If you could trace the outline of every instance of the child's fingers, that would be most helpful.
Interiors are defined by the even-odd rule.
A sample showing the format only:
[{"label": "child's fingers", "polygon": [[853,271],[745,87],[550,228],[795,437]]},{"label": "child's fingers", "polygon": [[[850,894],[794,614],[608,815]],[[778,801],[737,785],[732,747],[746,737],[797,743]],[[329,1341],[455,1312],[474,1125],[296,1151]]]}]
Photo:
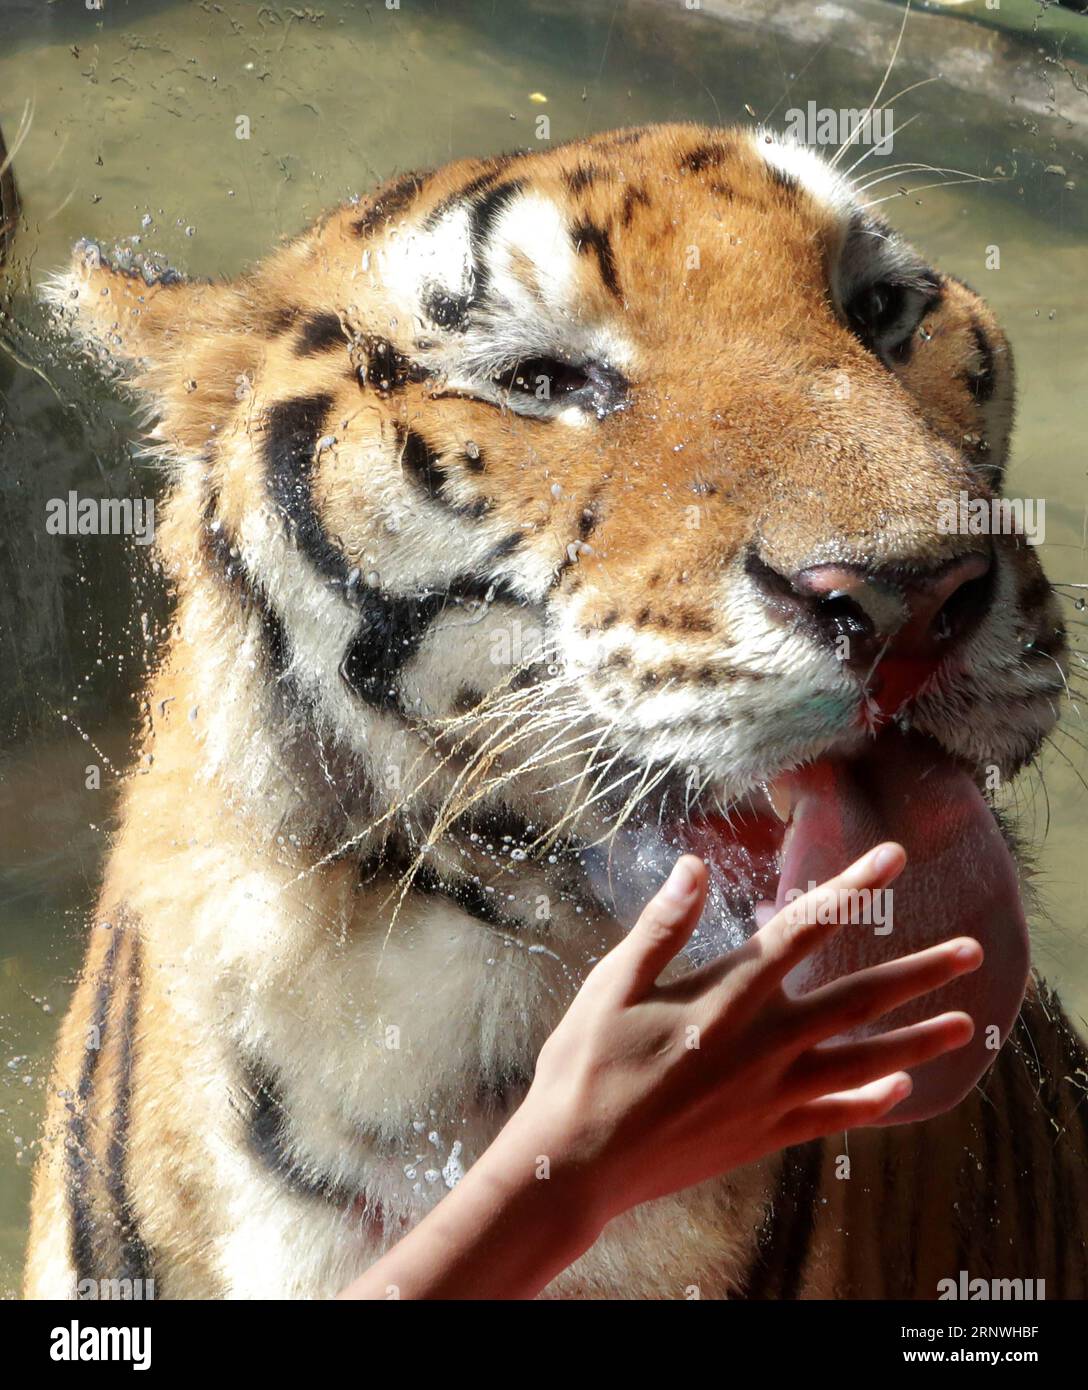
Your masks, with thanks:
[{"label": "child's fingers", "polygon": [[644,996],[653,985],[659,975],[690,937],[700,917],[706,900],[708,876],[705,864],[694,855],[684,855],[677,861],[668,879],[646,906],[632,930],[601,962],[594,973],[606,987],[617,990],[622,1002],[630,1003]]},{"label": "child's fingers", "polygon": [[845,901],[856,901],[856,890],[883,888],[897,876],[905,863],[905,852],[900,845],[888,841],[872,849],[839,874],[785,906],[745,944],[702,972],[702,988],[713,1008],[721,1002],[714,995],[723,988],[735,1000],[743,991],[746,1011],[758,1006],[791,970],[839,928],[839,905]]},{"label": "child's fingers", "polygon": [[976,970],[984,958],[981,946],[971,938],[959,938],[898,959],[867,968],[818,988],[792,1001],[779,1035],[787,1045],[807,1045],[872,1022],[904,1003],[933,991],[961,975]]},{"label": "child's fingers", "polygon": [[767,1136],[768,1151],[792,1146],[861,1126],[875,1124],[911,1093],[912,1083],[907,1073],[897,1073],[851,1091],[823,1096],[789,1111],[771,1130]]},{"label": "child's fingers", "polygon": [[853,1090],[895,1072],[906,1070],[966,1044],[974,1035],[974,1025],[969,1015],[961,1012],[950,1012],[934,1018],[859,1041],[831,1044],[810,1050],[795,1061],[786,1073],[784,1084],[787,1097],[795,1095],[798,1102],[830,1093]]}]

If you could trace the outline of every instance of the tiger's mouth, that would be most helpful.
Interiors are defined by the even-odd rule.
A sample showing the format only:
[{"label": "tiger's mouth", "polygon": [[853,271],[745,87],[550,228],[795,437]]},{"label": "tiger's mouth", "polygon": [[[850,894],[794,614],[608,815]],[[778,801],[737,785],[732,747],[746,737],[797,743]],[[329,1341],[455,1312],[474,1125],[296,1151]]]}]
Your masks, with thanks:
[{"label": "tiger's mouth", "polygon": [[771,901],[779,908],[809,887],[829,879],[878,841],[896,840],[905,846],[909,862],[894,886],[870,897],[854,894],[838,929],[829,942],[786,979],[787,991],[797,995],[849,973],[961,935],[975,937],[986,951],[982,968],[881,1019],[870,1031],[904,1025],[952,1008],[967,1011],[975,1022],[975,1036],[965,1048],[914,1069],[914,1092],[884,1122],[900,1123],[928,1118],[957,1105],[989,1067],[1016,1019],[1030,972],[1028,937],[1015,864],[996,819],[969,772],[930,738],[890,728],[874,738],[856,756],[827,756],[791,771],[722,814],[698,809],[674,820],[645,818],[584,855],[596,895],[630,926],[679,853],[696,852],[710,868],[709,902],[686,954],[696,966],[742,943],[757,929],[757,909]]}]

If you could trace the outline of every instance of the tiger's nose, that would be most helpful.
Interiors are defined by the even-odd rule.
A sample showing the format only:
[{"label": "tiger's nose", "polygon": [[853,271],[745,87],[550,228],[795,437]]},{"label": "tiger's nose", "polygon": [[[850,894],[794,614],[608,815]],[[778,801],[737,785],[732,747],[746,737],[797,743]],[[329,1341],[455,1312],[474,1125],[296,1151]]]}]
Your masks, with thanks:
[{"label": "tiger's nose", "polygon": [[838,657],[853,667],[871,669],[874,663],[908,662],[916,667],[920,679],[976,630],[993,602],[993,554],[975,552],[952,559],[932,571],[919,571],[903,565],[870,568],[857,565],[820,564],[784,575],[753,553],[746,568],[767,604],[780,618],[805,629],[836,650]]}]

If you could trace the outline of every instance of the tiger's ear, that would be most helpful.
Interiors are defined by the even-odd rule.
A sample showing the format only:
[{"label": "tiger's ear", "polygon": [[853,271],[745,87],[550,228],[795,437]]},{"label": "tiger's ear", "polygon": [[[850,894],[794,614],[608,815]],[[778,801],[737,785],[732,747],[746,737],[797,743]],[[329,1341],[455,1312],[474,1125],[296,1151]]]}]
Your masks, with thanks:
[{"label": "tiger's ear", "polygon": [[52,277],[42,288],[60,323],[102,372],[140,392],[156,424],[149,436],[181,449],[200,449],[238,406],[238,381],[253,382],[261,341],[250,331],[252,312],[243,282],[190,281],[169,270],[152,275],[107,262],[96,245],[81,241],[75,248],[70,268]]},{"label": "tiger's ear", "polygon": [[69,269],[53,276],[42,286],[42,296],[54,311],[62,327],[81,343],[99,366],[136,382],[148,369],[162,368],[184,350],[185,343],[199,328],[220,317],[225,286],[188,281],[174,271],[148,272],[109,264],[97,244],[84,240],[76,244]]}]

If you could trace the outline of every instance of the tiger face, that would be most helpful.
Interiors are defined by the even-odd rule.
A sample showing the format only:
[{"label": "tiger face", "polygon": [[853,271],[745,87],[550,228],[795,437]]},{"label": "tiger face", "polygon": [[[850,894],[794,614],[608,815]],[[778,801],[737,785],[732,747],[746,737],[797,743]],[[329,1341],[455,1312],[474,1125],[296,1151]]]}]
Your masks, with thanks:
[{"label": "tiger face", "polygon": [[300,854],[322,862],[351,850],[400,855],[410,886],[464,872],[476,897],[529,875],[556,884],[565,909],[629,920],[681,848],[700,851],[712,866],[712,901],[693,952],[698,961],[753,931],[758,905],[826,877],[881,837],[903,841],[912,863],[895,889],[894,921],[861,928],[819,955],[793,988],[966,931],[987,949],[983,971],[944,990],[979,1026],[972,1046],[920,1069],[901,1121],[947,1109],[974,1084],[1018,1012],[1029,960],[1016,871],[982,791],[1017,773],[1053,726],[1066,646],[1055,598],[1025,537],[949,525],[963,505],[999,496],[1013,411],[1010,349],[988,309],[969,288],[927,266],[827,163],[763,132],[665,125],[604,134],[570,148],[462,163],[402,179],[334,213],[231,284],[201,284],[106,263],[85,245],[51,297],[95,352],[119,364],[159,417],[152,437],[174,474],[162,549],[178,590],[183,638],[208,718],[200,743],[209,776],[241,788],[239,815],[262,801],[266,770],[238,748],[239,707],[281,720],[275,756],[313,765],[289,809]]}]

